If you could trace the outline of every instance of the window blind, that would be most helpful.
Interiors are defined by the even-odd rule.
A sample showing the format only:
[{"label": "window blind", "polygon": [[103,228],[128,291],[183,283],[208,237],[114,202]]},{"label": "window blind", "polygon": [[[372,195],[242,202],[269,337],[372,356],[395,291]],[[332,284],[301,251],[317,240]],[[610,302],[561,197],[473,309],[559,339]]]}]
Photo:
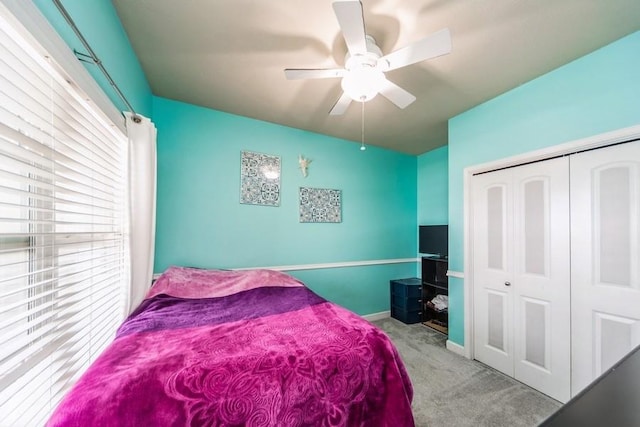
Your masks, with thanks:
[{"label": "window blind", "polygon": [[42,425],[70,386],[111,340],[125,313],[128,284],[126,228],[127,137],[95,107],[65,75],[63,69],[45,54],[5,10],[0,7],[0,416],[0,425]]}]

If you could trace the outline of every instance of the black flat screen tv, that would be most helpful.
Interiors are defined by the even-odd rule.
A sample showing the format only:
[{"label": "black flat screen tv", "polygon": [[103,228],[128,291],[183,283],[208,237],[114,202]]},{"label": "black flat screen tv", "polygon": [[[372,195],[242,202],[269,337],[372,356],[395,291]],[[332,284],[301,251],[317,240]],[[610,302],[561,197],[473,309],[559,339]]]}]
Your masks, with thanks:
[{"label": "black flat screen tv", "polygon": [[421,225],[419,228],[419,253],[441,258],[448,258],[448,225]]}]

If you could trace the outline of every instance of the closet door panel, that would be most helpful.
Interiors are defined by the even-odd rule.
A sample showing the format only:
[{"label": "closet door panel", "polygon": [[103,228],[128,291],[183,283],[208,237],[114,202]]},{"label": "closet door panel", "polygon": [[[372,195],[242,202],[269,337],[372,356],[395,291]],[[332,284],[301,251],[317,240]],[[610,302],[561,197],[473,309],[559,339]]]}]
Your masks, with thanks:
[{"label": "closet door panel", "polygon": [[570,398],[570,290],[569,185],[568,158],[559,158],[513,168],[514,180],[514,238],[512,286],[515,307],[514,314],[514,377],[564,403]]},{"label": "closet door panel", "polygon": [[572,347],[573,359],[572,395],[576,394],[640,343],[640,142],[638,141],[578,154],[571,158],[572,276],[572,313],[573,335]]},{"label": "closet door panel", "polygon": [[473,182],[474,237],[473,242],[474,260],[473,264],[474,314],[474,355],[476,359],[508,375],[513,376],[513,306],[511,289],[506,285],[511,279],[511,268],[512,212],[512,190],[511,186],[512,174],[511,169],[487,174],[475,176]]},{"label": "closet door panel", "polygon": [[523,320],[522,324],[524,341],[521,361],[533,365],[542,369],[546,374],[550,369],[552,356],[550,341],[551,333],[550,328],[551,324],[550,305],[548,301],[535,300],[535,299],[525,297],[521,299],[521,304],[519,311]]}]

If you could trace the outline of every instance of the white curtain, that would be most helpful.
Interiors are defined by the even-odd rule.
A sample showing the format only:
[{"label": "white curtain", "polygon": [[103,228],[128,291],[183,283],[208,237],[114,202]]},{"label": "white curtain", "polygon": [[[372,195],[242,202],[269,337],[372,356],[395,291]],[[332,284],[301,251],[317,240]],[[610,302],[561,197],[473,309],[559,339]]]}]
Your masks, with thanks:
[{"label": "white curtain", "polygon": [[129,142],[130,210],[130,232],[129,236],[131,268],[131,285],[129,297],[129,313],[133,310],[143,299],[152,282],[155,244],[156,186],[156,138],[157,132],[154,124],[147,118],[137,115],[142,121],[137,124],[132,113],[125,113],[127,131]]}]

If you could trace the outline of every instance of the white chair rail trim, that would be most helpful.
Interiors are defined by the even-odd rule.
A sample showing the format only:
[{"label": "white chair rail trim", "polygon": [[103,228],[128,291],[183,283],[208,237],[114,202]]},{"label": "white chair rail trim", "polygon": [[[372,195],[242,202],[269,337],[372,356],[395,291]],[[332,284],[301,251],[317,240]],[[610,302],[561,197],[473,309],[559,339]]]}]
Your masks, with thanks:
[{"label": "white chair rail trim", "polygon": [[[333,263],[302,264],[296,265],[270,266],[261,266],[249,267],[231,268],[231,270],[236,270],[267,269],[279,271],[293,271],[312,270],[338,268],[358,267],[363,266],[383,265],[394,264],[415,263],[420,262],[420,258],[402,258],[400,259],[366,260],[360,261],[337,262]],[[161,275],[157,273],[153,276],[155,280]]]},{"label": "white chair rail trim", "polygon": [[452,270],[448,270],[447,272],[447,276],[457,278],[464,279],[464,273],[462,272]]}]

